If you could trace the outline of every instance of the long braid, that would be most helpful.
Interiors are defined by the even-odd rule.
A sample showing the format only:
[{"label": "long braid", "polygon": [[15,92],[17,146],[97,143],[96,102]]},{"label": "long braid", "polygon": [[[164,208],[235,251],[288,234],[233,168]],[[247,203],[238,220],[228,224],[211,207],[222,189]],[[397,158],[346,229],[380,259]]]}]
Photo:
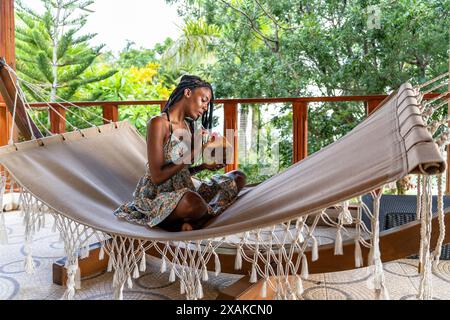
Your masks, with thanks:
[{"label": "long braid", "polygon": [[[211,99],[209,103],[208,110],[203,113],[202,118],[202,126],[206,129],[212,129],[213,123],[213,104],[214,96],[213,89],[211,84],[201,79],[200,77],[191,75],[183,75],[178,85],[171,94],[166,104],[163,109],[163,112],[167,112],[172,105],[179,101],[183,97],[185,89],[190,89],[192,90],[196,88],[205,87],[211,89]],[[193,130],[193,123],[191,123],[191,130]]]}]

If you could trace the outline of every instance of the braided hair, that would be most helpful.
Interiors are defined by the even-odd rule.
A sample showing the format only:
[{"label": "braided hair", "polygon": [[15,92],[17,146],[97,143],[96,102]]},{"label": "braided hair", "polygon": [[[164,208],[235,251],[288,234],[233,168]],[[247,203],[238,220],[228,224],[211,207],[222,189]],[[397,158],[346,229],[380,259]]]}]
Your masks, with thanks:
[{"label": "braided hair", "polygon": [[[174,105],[176,102],[180,101],[184,94],[184,89],[189,89],[193,90],[196,88],[205,87],[210,89],[211,93],[211,98],[209,103],[208,110],[203,113],[202,118],[202,126],[206,129],[212,129],[213,123],[213,102],[214,96],[213,89],[211,84],[201,79],[200,77],[192,75],[183,75],[179,83],[170,96],[168,100],[163,109],[163,112],[168,112],[170,107]],[[190,127],[193,128],[193,120]]]}]

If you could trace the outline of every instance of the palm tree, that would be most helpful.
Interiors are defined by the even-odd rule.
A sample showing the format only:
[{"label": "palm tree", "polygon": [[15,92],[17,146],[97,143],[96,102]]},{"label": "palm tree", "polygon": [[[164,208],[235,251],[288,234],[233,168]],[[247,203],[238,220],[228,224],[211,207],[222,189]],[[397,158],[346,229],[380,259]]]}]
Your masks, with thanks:
[{"label": "palm tree", "polygon": [[213,51],[213,47],[220,35],[220,28],[214,25],[208,25],[203,18],[196,20],[189,20],[185,21],[185,25],[182,30],[183,34],[166,50],[162,56],[162,64],[167,71],[172,72],[195,72],[201,76],[202,71],[199,67],[202,65],[214,64],[215,58]]}]

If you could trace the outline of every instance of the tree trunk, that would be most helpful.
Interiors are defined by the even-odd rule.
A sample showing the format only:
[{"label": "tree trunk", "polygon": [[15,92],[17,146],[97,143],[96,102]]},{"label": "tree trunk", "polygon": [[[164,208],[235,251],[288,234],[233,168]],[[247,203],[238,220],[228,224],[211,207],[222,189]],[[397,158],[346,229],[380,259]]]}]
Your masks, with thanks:
[{"label": "tree trunk", "polygon": [[58,60],[57,53],[59,33],[59,29],[58,29],[60,22],[61,6],[61,2],[57,2],[58,6],[54,23],[53,39],[53,45],[52,52],[53,50],[52,63],[52,68],[53,80],[50,97],[50,101],[53,102],[56,100],[56,94],[58,83],[58,76],[57,74],[58,68],[57,64]]}]

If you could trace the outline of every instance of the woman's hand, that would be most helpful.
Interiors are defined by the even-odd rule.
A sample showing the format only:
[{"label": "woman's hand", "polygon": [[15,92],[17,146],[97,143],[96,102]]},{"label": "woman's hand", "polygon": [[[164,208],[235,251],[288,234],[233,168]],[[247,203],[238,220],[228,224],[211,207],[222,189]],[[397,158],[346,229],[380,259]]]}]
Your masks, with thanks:
[{"label": "woman's hand", "polygon": [[211,164],[203,163],[202,166],[203,168],[208,170],[211,171],[216,171],[221,169],[225,167],[225,164],[217,164],[213,163]]}]

